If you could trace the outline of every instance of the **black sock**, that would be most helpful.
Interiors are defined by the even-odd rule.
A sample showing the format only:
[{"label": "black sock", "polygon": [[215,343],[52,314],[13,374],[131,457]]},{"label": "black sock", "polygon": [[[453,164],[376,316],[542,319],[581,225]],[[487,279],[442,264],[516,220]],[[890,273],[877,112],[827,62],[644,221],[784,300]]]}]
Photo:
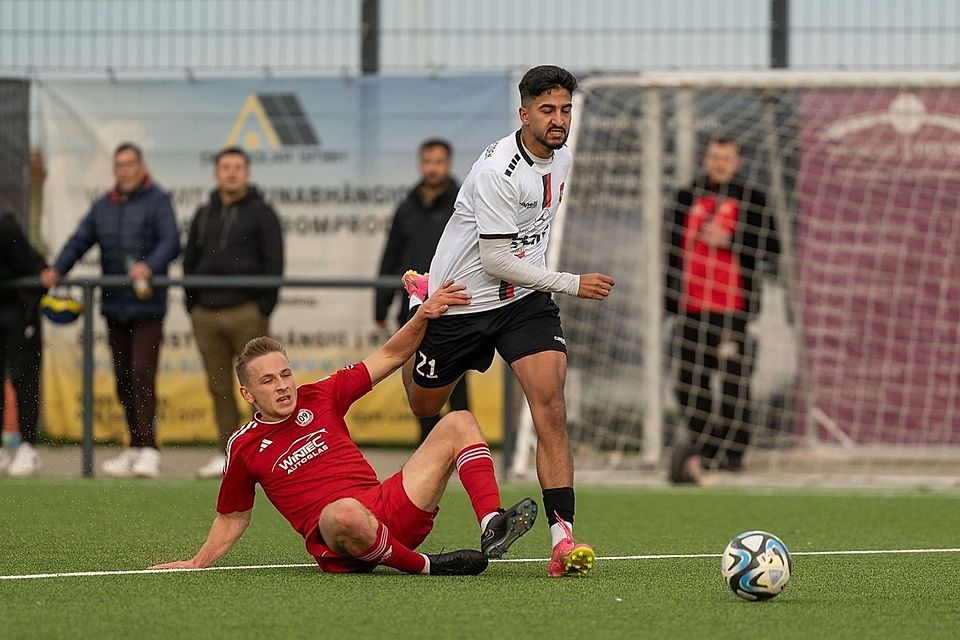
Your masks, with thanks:
[{"label": "black sock", "polygon": [[542,492],[544,510],[546,511],[549,525],[551,526],[557,522],[557,517],[571,524],[574,522],[575,502],[575,495],[573,487],[561,487],[557,488],[545,489]]}]

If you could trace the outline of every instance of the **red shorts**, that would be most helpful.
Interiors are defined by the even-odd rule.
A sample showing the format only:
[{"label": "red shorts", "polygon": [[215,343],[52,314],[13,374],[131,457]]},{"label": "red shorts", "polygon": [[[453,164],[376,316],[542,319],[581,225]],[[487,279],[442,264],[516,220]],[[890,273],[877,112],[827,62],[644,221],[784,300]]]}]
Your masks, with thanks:
[{"label": "red shorts", "polygon": [[[396,540],[410,549],[414,549],[420,545],[431,531],[439,508],[432,512],[422,510],[410,500],[403,487],[401,470],[380,484],[353,496],[373,513],[381,523],[385,525]],[[325,545],[317,524],[306,540],[306,549],[316,560],[321,570],[332,573],[364,573],[372,571],[377,565],[369,562],[363,562],[351,557],[338,555]]]}]

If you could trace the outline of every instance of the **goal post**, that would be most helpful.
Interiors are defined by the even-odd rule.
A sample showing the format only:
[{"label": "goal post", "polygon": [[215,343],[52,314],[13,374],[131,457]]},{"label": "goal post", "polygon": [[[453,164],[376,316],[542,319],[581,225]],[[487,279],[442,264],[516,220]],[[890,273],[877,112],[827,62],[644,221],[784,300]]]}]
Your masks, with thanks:
[{"label": "goal post", "polygon": [[[960,72],[826,72],[771,71],[727,73],[660,73],[586,78],[577,94],[570,143],[575,155],[563,202],[552,230],[549,267],[577,273],[606,272],[618,279],[612,296],[601,303],[558,296],[568,349],[568,425],[579,477],[602,481],[664,469],[671,445],[683,437],[716,445],[712,465],[722,471],[729,452],[742,450],[746,474],[716,474],[719,478],[845,477],[935,480],[956,476],[960,455],[960,125]],[[734,139],[743,162],[737,179],[752,202],[707,183],[702,163],[710,139]],[[510,469],[515,477],[532,474],[536,439],[528,410],[519,415],[517,445]],[[716,215],[731,222],[728,256],[705,242],[694,224],[707,224],[728,200],[737,205]],[[683,189],[691,202],[672,204]],[[738,282],[742,300],[730,292],[731,282]],[[667,210],[680,207],[684,216],[666,216]],[[715,293],[725,277],[727,294]]]}]

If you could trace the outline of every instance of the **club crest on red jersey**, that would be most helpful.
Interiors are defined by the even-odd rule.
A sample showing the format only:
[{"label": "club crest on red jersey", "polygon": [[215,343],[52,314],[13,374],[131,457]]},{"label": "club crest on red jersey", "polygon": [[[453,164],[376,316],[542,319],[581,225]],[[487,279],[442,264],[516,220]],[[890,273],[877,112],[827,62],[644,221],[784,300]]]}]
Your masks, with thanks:
[{"label": "club crest on red jersey", "polygon": [[308,409],[302,409],[298,411],[295,421],[300,426],[306,426],[310,424],[313,420],[314,416],[313,412]]}]

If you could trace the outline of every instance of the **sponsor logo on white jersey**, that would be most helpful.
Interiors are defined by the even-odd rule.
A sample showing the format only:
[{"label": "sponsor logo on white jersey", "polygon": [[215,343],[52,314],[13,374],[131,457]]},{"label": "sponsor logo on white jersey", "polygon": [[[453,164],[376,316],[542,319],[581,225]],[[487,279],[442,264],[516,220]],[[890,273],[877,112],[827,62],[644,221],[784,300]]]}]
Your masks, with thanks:
[{"label": "sponsor logo on white jersey", "polygon": [[271,472],[275,471],[278,466],[288,475],[293,473],[307,462],[315,458],[329,449],[324,440],[324,434],[328,433],[324,427],[294,441],[278,458],[272,467]]}]

